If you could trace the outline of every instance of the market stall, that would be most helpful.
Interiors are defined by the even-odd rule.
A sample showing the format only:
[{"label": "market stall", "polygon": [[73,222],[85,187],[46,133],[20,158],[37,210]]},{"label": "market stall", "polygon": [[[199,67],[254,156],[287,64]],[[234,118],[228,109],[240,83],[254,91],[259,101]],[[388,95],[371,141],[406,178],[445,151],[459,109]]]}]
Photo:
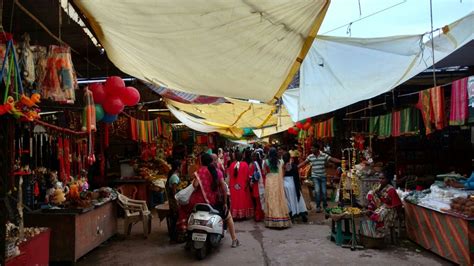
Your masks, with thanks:
[{"label": "market stall", "polygon": [[81,211],[67,210],[58,210],[49,212],[37,211],[30,213],[25,216],[25,225],[47,227],[51,228],[51,241],[49,245],[50,253],[50,261],[59,262],[74,262],[87,253],[117,233],[117,209],[116,202],[110,201],[90,209]]},{"label": "market stall", "polygon": [[426,190],[409,192],[405,198],[406,220],[406,225],[409,238],[423,247],[445,258],[461,265],[472,265],[474,261],[474,198],[474,191],[447,186],[446,184],[453,185],[454,179],[447,178],[445,182],[439,181]]}]

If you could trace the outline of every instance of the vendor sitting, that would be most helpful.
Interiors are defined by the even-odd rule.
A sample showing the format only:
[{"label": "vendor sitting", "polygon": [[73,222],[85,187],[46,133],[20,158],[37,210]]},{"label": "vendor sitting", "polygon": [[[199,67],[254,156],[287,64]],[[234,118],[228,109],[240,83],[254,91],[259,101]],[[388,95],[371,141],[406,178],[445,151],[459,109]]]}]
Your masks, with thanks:
[{"label": "vendor sitting", "polygon": [[372,237],[384,237],[395,224],[398,214],[402,207],[402,203],[395,189],[391,184],[394,176],[394,171],[391,171],[388,166],[383,172],[382,179],[380,180],[380,184],[377,189],[370,191],[367,196],[368,202],[368,207],[370,220],[363,221],[361,230],[364,235]]},{"label": "vendor sitting", "polygon": [[474,189],[474,171],[473,171],[468,179],[464,180],[460,180],[448,179],[445,181],[446,185],[457,188]]}]

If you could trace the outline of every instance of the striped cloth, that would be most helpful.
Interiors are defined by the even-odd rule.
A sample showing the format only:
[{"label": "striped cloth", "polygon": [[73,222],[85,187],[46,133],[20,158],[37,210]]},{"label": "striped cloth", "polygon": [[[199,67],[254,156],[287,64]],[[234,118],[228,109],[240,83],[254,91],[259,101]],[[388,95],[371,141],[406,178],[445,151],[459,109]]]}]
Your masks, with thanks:
[{"label": "striped cloth", "polygon": [[420,116],[418,110],[410,107],[395,112],[380,116],[370,117],[369,124],[369,130],[370,134],[377,135],[382,138],[391,137],[389,136],[397,137],[405,135],[410,135],[419,134],[419,130]]},{"label": "striped cloth", "polygon": [[316,123],[314,127],[314,137],[317,139],[331,138],[334,137],[334,118],[332,118],[325,121],[319,122]]},{"label": "striped cloth", "polygon": [[454,81],[452,85],[451,92],[451,101],[450,110],[449,125],[454,126],[464,125],[468,116],[468,92],[467,88],[468,82],[468,77],[462,79]]},{"label": "striped cloth", "polygon": [[148,143],[154,142],[160,136],[164,133],[162,131],[161,120],[160,118],[153,120],[146,121],[137,119],[132,117],[130,120],[131,139],[137,141]]}]

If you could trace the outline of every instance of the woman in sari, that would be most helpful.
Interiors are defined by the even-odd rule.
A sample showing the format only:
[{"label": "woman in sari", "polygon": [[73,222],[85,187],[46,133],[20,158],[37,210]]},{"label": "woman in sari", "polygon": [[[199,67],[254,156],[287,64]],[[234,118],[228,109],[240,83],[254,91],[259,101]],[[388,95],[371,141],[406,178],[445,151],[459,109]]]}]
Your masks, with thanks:
[{"label": "woman in sari", "polygon": [[265,182],[262,170],[262,161],[258,152],[254,152],[252,155],[253,162],[250,166],[250,176],[252,192],[252,196],[254,200],[255,212],[255,221],[258,222],[262,221],[265,217],[264,216],[264,212],[263,210],[265,206],[265,189],[264,182]]},{"label": "woman in sari", "polygon": [[253,217],[254,210],[253,205],[251,199],[249,179],[249,168],[248,164],[244,161],[242,161],[242,154],[236,150],[235,155],[236,161],[232,163],[228,170],[229,178],[229,184],[232,204],[231,209],[231,213],[234,219],[244,219]]},{"label": "woman in sari", "polygon": [[264,162],[265,186],[265,226],[272,228],[287,228],[291,226],[291,221],[289,216],[289,212],[285,194],[283,184],[283,162],[279,159],[277,150],[275,148],[271,148],[268,155],[268,159]]},{"label": "woman in sari", "polygon": [[304,223],[308,221],[307,217],[308,213],[304,199],[301,192],[301,185],[298,170],[298,162],[291,159],[290,153],[286,153],[283,155],[284,169],[284,188],[289,210],[289,214],[293,222],[296,217],[301,217]]},{"label": "woman in sari", "polygon": [[232,223],[228,222],[230,215],[228,211],[226,187],[222,173],[216,169],[212,156],[204,152],[201,156],[201,166],[195,173],[195,178],[193,181],[194,191],[191,195],[189,202],[186,206],[186,217],[189,217],[194,206],[199,203],[208,203],[214,208],[220,211],[222,217],[227,223],[229,232],[232,239],[232,247],[237,247],[240,243],[236,236],[233,221]]},{"label": "woman in sari", "polygon": [[393,171],[385,169],[379,186],[374,190],[370,191],[367,196],[368,200],[369,220],[363,221],[362,226],[362,233],[367,236],[374,237],[384,237],[395,224],[398,214],[402,207],[402,203],[395,189],[391,184],[394,176]]}]

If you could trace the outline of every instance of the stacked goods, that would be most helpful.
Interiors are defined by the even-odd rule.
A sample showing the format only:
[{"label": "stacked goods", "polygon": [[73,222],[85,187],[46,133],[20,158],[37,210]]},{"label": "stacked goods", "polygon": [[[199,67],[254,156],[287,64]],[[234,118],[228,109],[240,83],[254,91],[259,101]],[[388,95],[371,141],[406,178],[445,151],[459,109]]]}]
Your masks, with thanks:
[{"label": "stacked goods", "polygon": [[454,212],[461,214],[468,217],[474,217],[474,197],[472,196],[466,198],[462,197],[459,197],[452,199],[450,206],[451,207],[451,211]]},{"label": "stacked goods", "polygon": [[358,215],[361,214],[361,210],[360,208],[352,207],[346,207],[348,208],[344,208],[344,212],[350,214]]}]

